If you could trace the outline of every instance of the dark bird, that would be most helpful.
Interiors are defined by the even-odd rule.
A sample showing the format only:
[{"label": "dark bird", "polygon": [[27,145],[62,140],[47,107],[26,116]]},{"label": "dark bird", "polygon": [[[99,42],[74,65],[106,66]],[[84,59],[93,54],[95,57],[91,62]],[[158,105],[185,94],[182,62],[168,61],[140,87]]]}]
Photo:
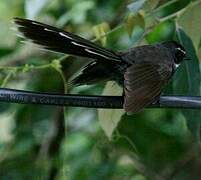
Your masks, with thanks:
[{"label": "dark bird", "polygon": [[168,82],[181,62],[186,58],[186,52],[183,46],[174,41],[170,41],[151,45],[147,45],[131,48],[125,51],[117,52],[104,48],[85,39],[76,35],[45,24],[27,19],[15,18],[14,21],[20,33],[26,38],[30,39],[34,43],[40,45],[44,48],[52,51],[85,57],[93,59],[93,61],[88,64],[82,69],[81,74],[76,77],[72,80],[72,84],[77,86],[87,84],[91,84],[103,81],[108,81],[112,80],[117,82],[124,87],[124,108],[126,112],[133,113],[137,113],[145,107],[159,99],[162,89]]}]

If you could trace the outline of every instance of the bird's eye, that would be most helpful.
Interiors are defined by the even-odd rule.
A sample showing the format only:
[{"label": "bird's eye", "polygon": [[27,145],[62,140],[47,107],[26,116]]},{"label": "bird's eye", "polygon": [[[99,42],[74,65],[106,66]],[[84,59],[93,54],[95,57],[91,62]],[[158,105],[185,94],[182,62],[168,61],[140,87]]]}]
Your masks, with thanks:
[{"label": "bird's eye", "polygon": [[177,49],[176,47],[175,58],[176,56],[175,63],[178,64],[184,59],[186,55],[186,51],[182,48],[178,47]]}]

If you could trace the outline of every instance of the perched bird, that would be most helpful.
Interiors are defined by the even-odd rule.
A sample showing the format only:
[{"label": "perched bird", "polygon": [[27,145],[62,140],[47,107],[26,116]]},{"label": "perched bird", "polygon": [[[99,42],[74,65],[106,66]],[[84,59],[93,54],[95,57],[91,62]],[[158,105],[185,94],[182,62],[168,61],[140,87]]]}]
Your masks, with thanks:
[{"label": "perched bird", "polygon": [[76,77],[72,80],[72,83],[77,86],[87,84],[92,84],[97,82],[114,80],[124,87],[124,108],[127,113],[137,113],[145,107],[159,99],[162,89],[168,82],[181,62],[186,59],[186,52],[183,46],[174,41],[170,41],[151,45],[147,45],[131,48],[125,51],[117,52],[104,48],[85,39],[76,35],[48,25],[35,21],[19,18],[14,18],[14,21],[17,26],[19,32],[26,38],[32,40],[33,43],[40,45],[44,48],[52,51],[85,57],[93,59],[93,61],[86,65],[82,70],[81,74]]}]

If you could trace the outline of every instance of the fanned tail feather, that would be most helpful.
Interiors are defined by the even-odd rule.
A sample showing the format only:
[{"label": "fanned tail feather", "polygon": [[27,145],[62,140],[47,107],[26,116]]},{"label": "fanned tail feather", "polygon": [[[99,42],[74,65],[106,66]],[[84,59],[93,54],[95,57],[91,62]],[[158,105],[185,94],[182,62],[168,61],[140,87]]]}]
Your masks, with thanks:
[{"label": "fanned tail feather", "polygon": [[74,55],[91,58],[99,60],[121,61],[121,60],[120,56],[119,56],[110,50],[106,49],[95,44],[83,38],[68,32],[59,29],[42,23],[26,19],[18,18],[14,18],[14,23],[16,24],[19,31],[25,38],[32,40],[33,43],[40,45],[44,48],[53,51]]}]

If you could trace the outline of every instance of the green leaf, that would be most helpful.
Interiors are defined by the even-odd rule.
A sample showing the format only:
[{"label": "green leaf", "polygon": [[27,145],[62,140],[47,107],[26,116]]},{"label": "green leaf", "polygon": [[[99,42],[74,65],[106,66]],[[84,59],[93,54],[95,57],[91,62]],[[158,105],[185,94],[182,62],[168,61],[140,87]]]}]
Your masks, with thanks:
[{"label": "green leaf", "polygon": [[[187,35],[182,29],[178,28],[177,31],[177,37],[179,41],[185,48],[187,52],[187,56],[192,60],[182,62],[181,66],[180,67],[176,73],[174,77],[173,84],[174,93],[176,94],[187,95],[194,95],[192,96],[200,95],[200,88],[201,76],[199,66],[199,61],[196,55],[195,49],[191,40]],[[198,141],[199,138],[200,125],[201,119],[201,115],[199,111],[197,110],[182,110],[182,112],[185,117],[187,121],[188,126],[191,132]]]},{"label": "green leaf", "polygon": [[[185,48],[187,52],[187,55],[190,59],[191,60],[187,61],[182,62],[181,67],[178,69],[177,76],[182,79],[177,79],[175,80],[179,82],[177,89],[181,94],[185,94],[187,93],[190,95],[200,95],[200,83],[201,79],[199,65],[199,61],[196,55],[195,49],[191,40],[184,31],[180,28],[178,28],[177,31],[177,37],[179,41]],[[181,76],[181,77],[179,76],[180,74]],[[180,80],[181,80],[183,81],[181,82]],[[183,88],[182,86],[183,84]]]},{"label": "green leaf", "polygon": [[147,0],[137,0],[133,2],[128,5],[127,8],[133,13],[137,13],[143,6],[146,1]]},{"label": "green leaf", "polygon": [[[159,129],[161,125],[157,126],[157,120],[159,123],[163,121],[165,125],[165,121],[163,120],[165,113],[160,117],[156,117],[155,122],[149,120],[151,114],[147,111],[154,111],[150,109],[144,111],[136,114],[132,116],[123,115],[121,120],[117,127],[120,137],[127,137],[125,138],[116,139],[119,140],[115,143],[119,146],[116,147],[120,147],[125,151],[131,151],[135,153],[137,152],[139,156],[139,159],[141,159],[147,167],[152,167],[155,169],[157,168],[160,172],[160,169],[167,166],[167,163],[174,161],[178,158],[182,151],[182,146],[185,146],[181,142],[177,136],[175,139],[175,134],[167,133],[160,129]],[[171,119],[167,117],[167,123],[171,123]],[[153,113],[151,118],[155,119],[153,118],[158,115]],[[187,137],[185,135],[182,139]]]},{"label": "green leaf", "polygon": [[170,21],[166,21],[161,23],[154,27],[153,31],[152,31],[146,36],[146,40],[150,43],[154,43],[162,41],[167,41],[171,39],[173,39],[175,30],[175,23],[173,21],[169,20]]},{"label": "green leaf", "polygon": [[126,21],[126,22],[125,26],[126,24],[126,29],[130,37],[132,36],[133,32],[136,27],[142,27],[140,28],[144,29],[145,25],[144,17],[142,13],[138,13],[136,14],[131,13],[127,16]]},{"label": "green leaf", "polygon": [[187,34],[192,40],[195,48],[197,51],[200,42],[201,36],[201,31],[200,33],[201,27],[201,1],[200,1],[193,3],[188,6],[182,14],[180,14],[179,18],[177,20],[178,23]]},{"label": "green leaf", "polygon": [[[121,116],[125,113],[123,109],[100,109],[99,108],[98,113],[100,124],[105,133],[110,140],[111,138],[113,133],[118,124],[118,123],[121,119]],[[103,95],[113,95],[113,96],[117,95],[121,95],[122,93],[122,88],[118,86],[115,82],[114,82],[111,81],[107,83],[105,88],[103,92]]]},{"label": "green leaf", "polygon": [[107,38],[108,37],[104,36],[110,29],[109,24],[105,22],[102,23],[93,27],[93,30],[95,34],[96,38],[96,39],[100,39],[101,44],[104,46],[105,46],[107,42]]}]

